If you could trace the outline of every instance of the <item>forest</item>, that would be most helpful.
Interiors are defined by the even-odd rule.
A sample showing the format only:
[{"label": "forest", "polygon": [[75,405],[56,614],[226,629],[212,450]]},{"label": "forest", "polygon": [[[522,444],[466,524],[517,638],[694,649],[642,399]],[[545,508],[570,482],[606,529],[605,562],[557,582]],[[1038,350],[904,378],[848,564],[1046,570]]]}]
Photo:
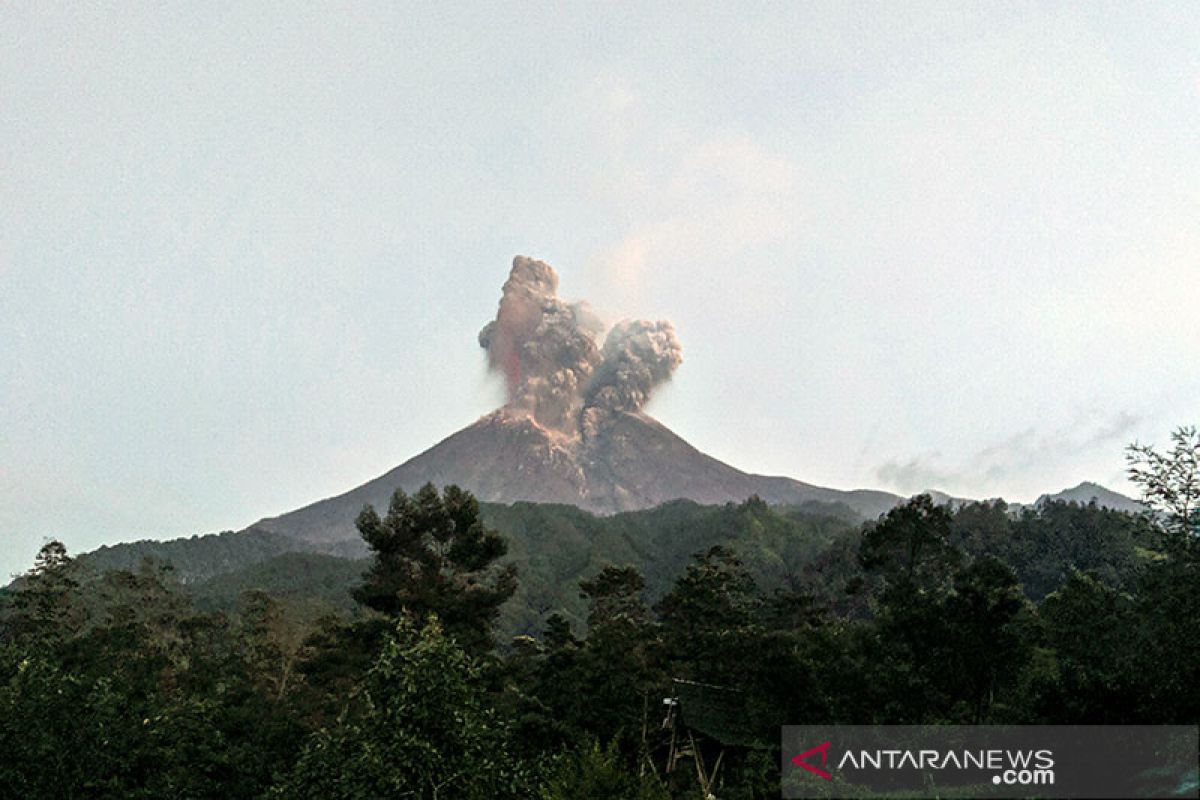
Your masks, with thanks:
[{"label": "forest", "polygon": [[1182,428],[1173,453],[1131,448],[1130,475],[1142,489],[1150,510],[1138,516],[1089,505],[1054,503],[1015,510],[998,501],[949,506],[920,494],[871,523],[857,523],[829,509],[774,509],[756,498],[718,508],[674,503],[644,514],[599,520],[558,507],[487,507],[456,486],[396,493],[387,509],[365,508],[356,520],[365,559],[265,551],[249,572],[204,577],[153,556],[123,567],[72,555],[56,540],[44,545],[30,570],[0,595],[0,783],[11,796],[46,798],[689,798],[778,798],[780,725],[821,723],[1195,723],[1200,717],[1200,515],[1197,511],[1196,432]]}]

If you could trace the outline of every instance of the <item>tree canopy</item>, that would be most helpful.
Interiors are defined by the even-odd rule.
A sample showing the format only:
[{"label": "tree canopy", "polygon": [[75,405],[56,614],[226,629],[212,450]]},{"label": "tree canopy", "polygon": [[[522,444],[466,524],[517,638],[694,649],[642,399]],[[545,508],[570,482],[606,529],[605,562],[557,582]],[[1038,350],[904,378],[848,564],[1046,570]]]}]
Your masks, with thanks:
[{"label": "tree canopy", "polygon": [[[216,603],[208,582],[188,584],[171,565],[150,559],[121,569],[101,569],[52,542],[42,549],[29,572],[0,595],[0,783],[15,795],[52,798],[367,798],[682,798],[699,796],[700,781],[721,800],[779,796],[779,726],[792,723],[1194,724],[1200,714],[1200,565],[1171,505],[1142,518],[1088,505],[1050,503],[1017,512],[997,502],[946,507],[923,495],[862,526],[751,501],[708,509],[687,503],[606,520],[530,504],[499,509],[493,528],[468,492],[426,486],[413,497],[397,491],[384,517],[366,508],[357,521],[371,560],[367,569],[326,571],[330,558],[261,561],[229,585],[237,601]],[[522,592],[506,537],[512,529],[544,549],[524,562],[542,587],[561,574],[561,592]],[[341,580],[304,595],[280,576],[288,568]],[[497,635],[506,618],[538,622],[508,640]],[[615,558],[578,560],[586,539]],[[536,603],[521,616],[505,616],[508,605]],[[353,590],[353,599],[334,603],[327,598]]]}]

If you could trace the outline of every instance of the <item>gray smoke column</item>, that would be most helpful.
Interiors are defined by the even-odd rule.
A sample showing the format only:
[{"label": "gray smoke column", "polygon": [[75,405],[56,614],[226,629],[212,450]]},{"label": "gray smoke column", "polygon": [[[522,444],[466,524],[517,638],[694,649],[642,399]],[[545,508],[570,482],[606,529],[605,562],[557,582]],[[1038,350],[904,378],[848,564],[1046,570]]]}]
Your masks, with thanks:
[{"label": "gray smoke column", "polygon": [[496,319],[483,328],[479,335],[480,345],[488,351],[489,366],[505,375],[509,407],[527,411],[543,426],[565,431],[576,430],[582,405],[582,394],[601,359],[595,337],[603,327],[583,303],[568,304],[557,297],[558,276],[547,263],[517,255],[504,287]]},{"label": "gray smoke column", "polygon": [[601,348],[598,342],[604,326],[586,303],[567,303],[558,297],[558,275],[547,263],[517,255],[503,290],[496,319],[486,325],[479,334],[479,343],[488,353],[489,366],[505,376],[508,408],[529,412],[540,425],[569,433],[593,433],[616,412],[636,412],[644,406],[656,387],[667,380],[682,360],[680,346],[670,323],[626,320],[613,327]]},{"label": "gray smoke column", "polygon": [[648,401],[656,388],[668,380],[682,361],[682,349],[671,323],[666,321],[625,320],[614,326],[607,336],[602,352],[602,359],[588,388],[583,418],[584,432],[591,435],[615,412],[638,412]]}]

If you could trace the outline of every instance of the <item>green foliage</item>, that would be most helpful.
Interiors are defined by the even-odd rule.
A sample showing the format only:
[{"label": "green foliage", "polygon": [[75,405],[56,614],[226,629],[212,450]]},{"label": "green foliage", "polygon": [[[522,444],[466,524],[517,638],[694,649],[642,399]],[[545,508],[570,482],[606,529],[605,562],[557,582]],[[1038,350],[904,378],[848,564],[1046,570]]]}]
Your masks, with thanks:
[{"label": "green foliage", "polygon": [[191,584],[239,570],[289,552],[305,549],[305,545],[281,534],[251,528],[241,532],[228,531],[167,541],[143,541],[106,546],[79,557],[80,563],[97,573],[112,571],[133,571],[146,559],[171,564],[182,583]]},{"label": "green foliage", "polygon": [[[992,721],[998,705],[1010,692],[1032,654],[1031,627],[1025,620],[1027,602],[1012,568],[990,555],[972,561],[952,541],[953,516],[948,508],[935,506],[925,494],[896,509],[864,533],[859,562],[884,576],[874,635],[860,642],[866,656],[862,668],[870,677],[865,688],[883,711],[882,719],[915,724],[941,722],[979,723]],[[978,517],[981,508],[967,512]]]},{"label": "green foliage", "polygon": [[[581,629],[586,621],[586,601],[576,589],[580,580],[595,576],[607,564],[631,564],[645,577],[647,603],[663,597],[692,554],[719,544],[735,548],[757,582],[767,588],[803,589],[819,595],[824,603],[841,607],[856,605],[843,592],[844,584],[859,574],[852,551],[857,549],[857,529],[842,509],[808,506],[801,509],[778,509],[755,503],[702,506],[689,501],[676,501],[654,509],[601,518],[573,507],[522,503],[507,505],[481,504],[479,513],[485,526],[501,531],[510,548],[502,562],[515,566],[521,579],[513,597],[501,607],[498,627],[504,636],[541,633],[550,615],[557,613]],[[234,612],[243,593],[255,589],[321,606],[324,610],[353,615],[362,612],[351,595],[369,561],[299,550],[306,544],[253,529],[240,534],[224,534],[164,542],[141,542],[104,548],[79,558],[84,571],[136,570],[146,557],[171,566],[183,587],[203,610]],[[830,555],[832,542],[847,549],[848,559]]]},{"label": "green foliage", "polygon": [[1171,434],[1172,448],[1169,452],[1160,452],[1151,445],[1133,444],[1127,448],[1128,474],[1131,480],[1141,488],[1144,501],[1162,517],[1168,531],[1172,534],[1172,545],[1181,548],[1196,548],[1200,533],[1200,429],[1194,426],[1185,426],[1177,429]]},{"label": "green foliage", "polygon": [[[573,507],[524,503],[479,506],[483,525],[500,531],[510,546],[503,562],[516,567],[521,578],[512,599],[501,606],[498,626],[503,636],[540,634],[551,614],[559,614],[580,630],[586,623],[586,600],[575,590],[579,581],[596,575],[606,564],[631,564],[645,577],[647,603],[661,599],[693,554],[720,545],[735,549],[757,583],[767,591],[782,589],[810,594],[839,615],[860,618],[869,614],[868,600],[883,579],[878,571],[864,573],[858,563],[860,532],[844,512],[812,505],[800,509],[770,508],[760,502],[708,507],[678,500],[650,510],[598,517]],[[1146,559],[1161,556],[1161,537],[1148,521],[1109,509],[1056,502],[1017,515],[1001,502],[968,504],[953,514],[948,540],[970,558],[992,555],[1013,567],[1026,594],[1037,602],[1062,585],[1074,570],[1098,573],[1104,581],[1130,589]],[[326,610],[355,615],[360,609],[350,596],[368,562],[321,553],[289,552],[305,545],[259,530],[161,543],[139,543],[105,548],[79,558],[84,571],[136,570],[146,554],[175,567],[175,574],[202,609],[233,611],[242,592],[257,588],[319,605]]]},{"label": "green foliage", "polygon": [[952,541],[971,557],[994,557],[1013,567],[1025,592],[1031,599],[1039,601],[1063,585],[1074,572],[1093,573],[1110,586],[1132,587],[1145,560],[1140,548],[1157,548],[1160,537],[1146,519],[1089,504],[1050,502],[1014,516],[1002,502],[967,504],[955,514],[952,524]]},{"label": "green foliage", "polygon": [[355,615],[361,610],[351,595],[352,588],[361,581],[362,573],[370,565],[367,559],[350,559],[320,553],[292,552],[283,554],[189,585],[186,590],[195,598],[197,606],[209,610],[233,611],[242,597],[248,591],[265,591],[277,598],[285,598],[294,605],[307,607],[315,612]]},{"label": "green foliage", "polygon": [[11,649],[4,656],[3,670],[7,677],[0,689],[0,782],[13,797],[115,796],[113,790],[121,785],[114,777],[130,768],[127,745],[137,731],[120,698],[115,696],[111,683],[81,679],[40,656],[27,656]]},{"label": "green foliage", "polygon": [[80,631],[88,622],[88,609],[80,600],[81,567],[76,560],[70,557],[60,541],[50,541],[40,549],[33,566],[7,598],[5,613],[5,630],[10,640],[34,647],[51,646]]},{"label": "green foliage", "polygon": [[671,590],[658,604],[657,611],[664,629],[664,645],[668,658],[680,664],[682,674],[676,676],[709,683],[735,685],[744,665],[743,636],[752,626],[762,601],[753,578],[737,554],[727,547],[715,546],[702,554],[698,554]]},{"label": "green foliage", "polygon": [[941,605],[944,614],[945,648],[949,660],[945,667],[952,681],[950,695],[959,699],[955,717],[977,724],[999,721],[995,715],[1011,706],[1018,680],[1033,652],[1031,613],[1013,569],[993,557],[985,557],[972,563],[954,575],[952,592]]},{"label": "green foliage", "polygon": [[492,630],[501,606],[516,590],[515,567],[495,564],[508,550],[503,537],[483,524],[476,498],[455,486],[448,486],[440,497],[434,485],[428,483],[412,498],[399,489],[392,498],[386,517],[381,519],[371,506],[363,510],[355,524],[375,557],[362,585],[353,592],[355,599],[369,608],[390,615],[409,613],[423,619],[434,613],[444,621],[448,631],[474,653],[490,650]]},{"label": "green foliage", "polygon": [[312,612],[304,608],[297,610],[294,605],[262,590],[250,590],[243,595],[239,617],[240,623],[238,645],[250,671],[264,692],[277,700],[282,700],[298,678],[297,673],[304,645],[317,623],[311,616]]},{"label": "green foliage", "polygon": [[1073,573],[1062,588],[1047,597],[1040,610],[1047,641],[1056,662],[1056,682],[1045,687],[1042,714],[1065,722],[1125,723],[1134,718],[1134,688],[1130,682],[1134,677],[1130,639],[1137,626],[1131,597],[1087,574]]},{"label": "green foliage", "polygon": [[[54,581],[55,608],[90,608],[86,624],[34,627],[48,635],[12,637],[0,656],[0,784],[17,796],[56,798],[125,798],[256,797],[269,786],[273,761],[295,751],[299,732],[287,710],[255,690],[254,668],[244,660],[224,618],[197,615],[172,580],[170,571],[148,564],[137,572],[112,572],[88,583]],[[59,551],[51,561],[41,560],[20,592],[44,592],[46,576],[70,566],[64,552]],[[22,610],[41,606],[34,602],[6,619],[4,629],[28,630]]]},{"label": "green foliage", "polygon": [[501,628],[509,634],[540,634],[550,614],[557,613],[581,628],[586,620],[587,601],[574,590],[580,580],[590,578],[610,564],[634,566],[644,578],[648,603],[663,597],[694,554],[719,545],[735,549],[751,574],[763,587],[820,590],[824,584],[813,586],[814,570],[832,541],[856,535],[855,524],[837,516],[794,509],[773,509],[760,502],[707,506],[680,499],[649,510],[599,517],[569,506],[517,503],[510,506],[487,505],[482,509],[488,523],[503,533],[510,543],[509,559],[518,567],[521,581],[513,600],[502,611]]},{"label": "green foliage", "polygon": [[886,580],[890,590],[899,593],[936,591],[943,587],[952,569],[962,560],[962,553],[951,542],[952,513],[948,507],[935,505],[929,495],[920,495],[891,510],[877,524],[870,526],[864,534],[860,550],[860,562],[865,569],[879,572]]},{"label": "green foliage", "polygon": [[1200,564],[1193,551],[1175,558],[1158,561],[1148,568],[1135,596],[1133,609],[1134,633],[1127,642],[1134,652],[1131,659],[1140,719],[1193,725],[1200,716]]},{"label": "green foliage", "polygon": [[295,766],[271,795],[282,798],[344,799],[395,797],[494,800],[529,797],[531,776],[511,757],[508,727],[487,705],[481,687],[481,667],[446,635],[434,616],[419,628],[409,616],[401,616],[359,691],[333,729],[319,731],[308,744]]},{"label": "green foliage", "polygon": [[[1017,513],[1000,503],[969,504],[955,511],[921,497],[858,529],[839,516],[768,507],[759,500],[708,508],[685,502],[604,519],[562,506],[480,506],[465,492],[427,489],[413,498],[398,495],[385,519],[367,511],[359,521],[375,557],[357,596],[370,606],[346,603],[363,563],[312,553],[273,553],[204,579],[151,557],[112,571],[48,544],[30,571],[0,596],[0,784],[13,796],[114,798],[275,797],[681,798],[698,796],[696,765],[689,755],[666,773],[671,736],[692,737],[709,770],[723,753],[713,792],[724,800],[778,796],[778,726],[789,723],[1191,723],[1200,716],[1200,562],[1172,531],[1167,514],[1140,518],[1087,505],[1051,503]],[[520,635],[498,653],[490,640],[498,621]],[[192,546],[237,551],[219,537]],[[509,554],[489,524],[511,536]],[[512,593],[515,565],[523,584]]]},{"label": "green foliage", "polygon": [[543,800],[652,800],[670,800],[670,795],[666,787],[653,771],[643,771],[640,775],[626,763],[615,743],[603,748],[594,740],[575,753],[563,755],[539,796]]}]

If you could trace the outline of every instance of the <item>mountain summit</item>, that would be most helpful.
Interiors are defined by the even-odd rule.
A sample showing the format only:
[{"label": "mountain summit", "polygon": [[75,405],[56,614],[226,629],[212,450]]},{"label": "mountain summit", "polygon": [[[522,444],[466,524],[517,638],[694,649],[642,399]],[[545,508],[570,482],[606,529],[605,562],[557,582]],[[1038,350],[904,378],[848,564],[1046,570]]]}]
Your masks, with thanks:
[{"label": "mountain summit", "polygon": [[547,263],[517,255],[504,287],[496,318],[481,330],[478,343],[486,350],[490,367],[505,378],[507,404],[387,473],[348,492],[278,517],[261,520],[254,527],[320,543],[356,537],[353,520],[366,503],[382,509],[397,486],[411,491],[428,482],[460,485],[484,501],[506,503],[525,501],[568,504],[601,514],[648,508],[678,498],[709,504],[743,500],[756,494],[771,504],[843,503],[864,516],[874,516],[892,507],[901,498],[879,491],[836,491],[785,478],[749,474],[704,454],[642,411],[655,389],[668,380],[682,361],[682,350],[670,321],[624,320],[607,329],[585,303],[567,303],[558,297],[558,276]]},{"label": "mountain summit", "polygon": [[1092,482],[1083,482],[1077,486],[1055,494],[1042,495],[1035,503],[1036,508],[1050,502],[1067,502],[1085,505],[1093,502],[1103,508],[1137,514],[1146,511],[1147,507],[1141,502]]},{"label": "mountain summit", "polygon": [[412,491],[429,480],[437,485],[456,484],[473,492],[481,501],[505,503],[520,501],[569,504],[600,514],[649,508],[680,497],[709,505],[744,500],[753,494],[770,503],[796,505],[808,502],[843,503],[863,516],[874,517],[895,505],[901,498],[883,491],[841,491],[809,485],[789,478],[748,474],[701,452],[660,423],[644,413],[618,412],[593,436],[572,438],[542,426],[534,418],[503,407],[381,476],[350,491],[281,516],[260,521],[253,527],[316,542],[330,542],[357,537],[353,521],[364,505],[370,504],[383,511],[397,486]]}]

